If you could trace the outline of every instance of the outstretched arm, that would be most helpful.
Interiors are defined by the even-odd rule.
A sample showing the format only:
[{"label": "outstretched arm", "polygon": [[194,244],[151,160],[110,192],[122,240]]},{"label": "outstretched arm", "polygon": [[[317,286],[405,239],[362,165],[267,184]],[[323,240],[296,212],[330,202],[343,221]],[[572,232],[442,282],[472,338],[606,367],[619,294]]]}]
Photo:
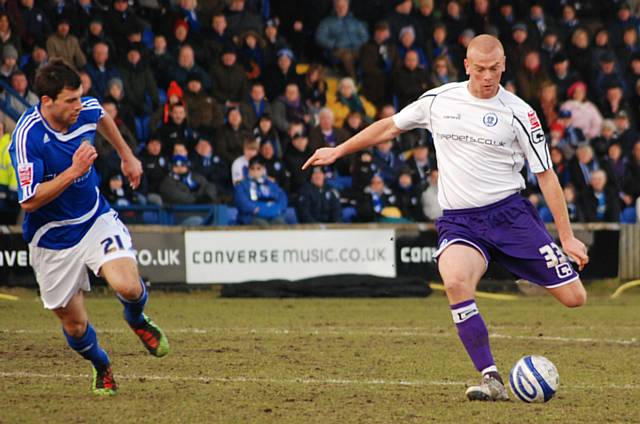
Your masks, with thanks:
[{"label": "outstretched arm", "polygon": [[320,148],[311,156],[303,166],[303,170],[313,166],[320,166],[332,164],[339,158],[377,144],[393,139],[403,132],[395,124],[391,116],[380,120],[372,124],[343,143],[333,148]]},{"label": "outstretched arm", "polygon": [[547,204],[553,216],[562,246],[566,254],[577,263],[580,270],[585,267],[589,261],[586,248],[584,244],[574,236],[571,226],[562,190],[555,173],[552,169],[547,169],[546,171],[536,174],[540,188]]},{"label": "outstretched arm", "polygon": [[107,139],[117,152],[121,159],[121,168],[124,176],[130,181],[131,187],[135,189],[139,186],[142,174],[142,167],[140,162],[135,156],[123,138],[114,121],[106,112],[99,121],[97,128],[98,132]]}]

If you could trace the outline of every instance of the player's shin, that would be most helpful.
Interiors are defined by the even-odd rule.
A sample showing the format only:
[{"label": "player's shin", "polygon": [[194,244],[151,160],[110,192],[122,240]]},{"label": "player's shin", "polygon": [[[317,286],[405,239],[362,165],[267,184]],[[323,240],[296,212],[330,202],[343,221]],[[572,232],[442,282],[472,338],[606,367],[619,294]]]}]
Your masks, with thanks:
[{"label": "player's shin", "polygon": [[128,300],[118,293],[115,293],[124,307],[124,317],[130,326],[138,326],[144,322],[144,318],[143,311],[148,298],[148,294],[144,282],[140,279],[140,283],[142,291],[138,299]]},{"label": "player's shin", "polygon": [[70,335],[63,329],[66,338],[69,346],[84,358],[91,361],[95,369],[105,369],[111,365],[107,354],[100,346],[98,342],[96,332],[90,323],[87,323],[87,328],[85,332],[81,337],[77,338]]},{"label": "player's shin", "polygon": [[474,300],[472,299],[450,306],[454,322],[457,328],[459,336],[466,350],[477,370],[484,374],[493,374],[497,376],[497,369],[490,348],[488,332],[484,321],[481,316]]}]

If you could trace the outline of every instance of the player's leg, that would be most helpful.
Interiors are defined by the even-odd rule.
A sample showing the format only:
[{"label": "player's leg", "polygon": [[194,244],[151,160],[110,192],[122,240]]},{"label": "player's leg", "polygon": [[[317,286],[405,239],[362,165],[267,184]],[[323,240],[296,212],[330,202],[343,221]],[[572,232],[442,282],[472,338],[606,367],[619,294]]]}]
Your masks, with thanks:
[{"label": "player's leg", "polygon": [[108,283],[115,291],[118,298],[123,305],[125,320],[140,339],[147,350],[153,355],[159,357],[165,356],[169,351],[169,346],[167,338],[164,333],[143,311],[148,299],[148,294],[146,288],[139,275],[135,260],[129,257],[120,257],[103,263],[98,274],[106,279]]},{"label": "player's leg", "polygon": [[69,346],[84,358],[92,362],[93,368],[93,384],[92,389],[95,394],[100,395],[112,395],[116,393],[117,389],[117,385],[113,377],[110,361],[108,355],[99,345],[96,333],[88,318],[84,303],[83,291],[79,290],[70,300],[66,306],[53,309],[54,314],[59,318],[62,324],[65,337]]},{"label": "player's leg", "polygon": [[564,305],[572,308],[582,306],[586,303],[587,297],[586,291],[580,279],[579,278],[569,283],[558,287],[547,289],[552,295]]},{"label": "player's leg", "polygon": [[470,400],[507,400],[508,396],[498,372],[491,352],[488,331],[474,299],[476,287],[480,279],[486,270],[487,262],[483,253],[470,245],[460,243],[448,246],[438,257],[438,263],[440,274],[443,280],[455,324],[460,338],[475,367],[483,376],[483,382],[478,386],[469,387],[466,394]]}]

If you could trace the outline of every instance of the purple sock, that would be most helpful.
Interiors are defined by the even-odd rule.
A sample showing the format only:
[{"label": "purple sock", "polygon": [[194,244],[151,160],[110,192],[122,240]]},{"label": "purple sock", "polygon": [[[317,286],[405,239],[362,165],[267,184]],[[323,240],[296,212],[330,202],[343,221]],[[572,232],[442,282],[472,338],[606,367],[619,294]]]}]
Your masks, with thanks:
[{"label": "purple sock", "polygon": [[490,348],[488,333],[486,326],[473,299],[450,306],[454,322],[458,330],[459,336],[467,352],[474,364],[477,370],[485,374],[489,372],[497,372]]}]

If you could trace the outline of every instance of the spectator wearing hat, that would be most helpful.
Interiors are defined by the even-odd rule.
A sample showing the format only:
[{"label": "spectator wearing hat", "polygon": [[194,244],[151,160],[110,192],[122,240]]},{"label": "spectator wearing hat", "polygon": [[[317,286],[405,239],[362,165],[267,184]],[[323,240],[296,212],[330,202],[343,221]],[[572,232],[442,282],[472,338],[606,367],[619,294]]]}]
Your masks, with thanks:
[{"label": "spectator wearing hat", "polygon": [[508,73],[513,73],[514,70],[520,69],[525,54],[534,48],[534,45],[530,39],[527,26],[524,22],[517,22],[512,27],[511,37],[507,42],[505,46],[505,52],[507,60],[506,68]]},{"label": "spectator wearing hat", "polygon": [[112,5],[106,13],[105,18],[105,23],[109,33],[113,38],[116,47],[122,46],[126,46],[128,41],[126,37],[132,29],[140,26],[139,18],[136,16],[135,11],[130,9],[129,6],[128,0],[113,0]]},{"label": "spectator wearing hat", "polygon": [[205,54],[202,48],[199,38],[191,35],[188,22],[178,18],[173,25],[172,31],[167,38],[169,53],[174,57],[178,57],[180,49],[185,45],[189,45],[193,48],[196,62],[200,63],[204,60]]},{"label": "spectator wearing hat", "polygon": [[248,93],[248,81],[246,75],[242,66],[237,63],[237,53],[235,45],[228,44],[224,46],[220,60],[210,71],[214,97],[221,105],[228,106],[236,106],[245,100]]},{"label": "spectator wearing hat", "polygon": [[285,164],[284,161],[277,157],[276,152],[276,148],[273,141],[270,139],[261,139],[260,144],[259,155],[264,161],[268,177],[279,185],[285,192],[289,192],[290,186],[290,176]]},{"label": "spectator wearing hat", "polygon": [[587,141],[581,129],[574,126],[571,111],[566,109],[560,109],[558,113],[558,118],[556,123],[560,125],[561,134],[559,136],[556,143],[554,138],[551,139],[551,146],[556,146],[562,149],[564,154],[567,159],[571,159],[574,155],[576,148],[581,144]]},{"label": "spectator wearing hat", "polygon": [[103,42],[99,42],[94,45],[91,58],[84,68],[91,78],[92,84],[99,96],[96,98],[101,102],[106,94],[107,82],[113,78],[120,78],[121,74],[118,68],[114,65],[111,62],[109,46]]},{"label": "spectator wearing hat", "polygon": [[222,109],[215,99],[205,91],[202,79],[202,75],[198,73],[190,73],[186,79],[186,87],[183,98],[186,105],[190,124],[197,132],[212,135],[224,125],[224,117]]},{"label": "spectator wearing hat", "polygon": [[225,11],[228,23],[228,28],[231,35],[235,37],[242,33],[244,31],[250,29],[262,34],[263,27],[262,18],[247,8],[245,0],[229,0],[227,9]]},{"label": "spectator wearing hat", "polygon": [[312,118],[307,107],[300,94],[299,86],[295,83],[290,83],[286,86],[284,94],[280,96],[272,103],[273,123],[277,130],[283,133],[287,131],[292,121],[301,121],[308,125],[313,125]]},{"label": "spectator wearing hat", "polygon": [[212,15],[210,22],[210,26],[204,30],[203,35],[204,50],[207,56],[205,63],[210,67],[214,65],[216,60],[221,56],[223,47],[233,42],[231,37],[227,29],[227,20],[225,15],[221,12],[217,12]]},{"label": "spectator wearing hat", "polygon": [[422,203],[422,194],[427,186],[419,184],[414,184],[412,176],[412,170],[407,167],[402,167],[398,173],[398,177],[393,187],[393,191],[397,198],[397,203],[403,217],[414,222],[422,222],[426,220],[423,210]]},{"label": "spectator wearing hat", "polygon": [[614,122],[616,126],[616,131],[625,156],[629,156],[635,143],[640,139],[640,135],[636,127],[632,125],[631,119],[627,112],[622,110],[614,115]]},{"label": "spectator wearing hat", "polygon": [[233,107],[228,109],[226,117],[226,122],[222,129],[216,134],[216,150],[226,163],[230,164],[243,153],[243,144],[246,139],[250,138],[250,133],[243,123],[243,118],[239,108]]},{"label": "spectator wearing hat", "polygon": [[583,28],[576,28],[570,36],[570,43],[566,49],[566,52],[572,67],[577,73],[580,80],[585,81],[590,81],[592,77],[593,67],[593,52],[590,43],[590,37],[588,31]]},{"label": "spectator wearing hat", "polygon": [[594,103],[587,99],[587,86],[583,82],[579,81],[570,86],[567,92],[569,100],[565,101],[560,108],[571,112],[572,124],[576,127],[582,130],[587,141],[600,134],[602,123],[602,115]]},{"label": "spectator wearing hat", "polygon": [[263,50],[265,43],[260,34],[254,30],[248,29],[240,34],[239,39],[240,48],[238,53],[239,61],[244,67],[247,77],[250,81],[260,78],[265,69],[265,59]]},{"label": "spectator wearing hat", "polygon": [[299,77],[295,71],[294,58],[293,52],[288,48],[283,48],[277,52],[277,60],[275,66],[273,66],[266,71],[264,80],[266,91],[267,99],[276,99],[283,94],[287,83],[299,83]]},{"label": "spectator wearing hat", "polygon": [[148,185],[149,200],[151,201],[152,197],[151,194],[154,193],[159,197],[161,183],[169,172],[169,162],[166,157],[162,152],[162,144],[159,138],[154,133],[147,142],[144,149],[141,153],[139,157],[143,168],[143,172],[147,179]]},{"label": "spectator wearing hat", "polygon": [[384,180],[380,174],[376,173],[372,177],[368,185],[362,192],[357,195],[356,204],[357,218],[359,222],[410,222],[402,214],[398,206],[398,199],[391,189],[386,186]]},{"label": "spectator wearing hat", "polygon": [[124,84],[121,78],[117,77],[114,77],[107,82],[107,89],[103,102],[108,100],[114,103],[117,107],[119,112],[118,114],[120,119],[123,123],[131,132],[135,133],[135,125],[133,107],[126,101],[124,88]]},{"label": "spectator wearing hat", "polygon": [[243,142],[242,155],[236,158],[231,165],[231,180],[234,185],[240,182],[248,176],[249,161],[258,155],[260,145],[258,141],[252,137],[244,140]]},{"label": "spectator wearing hat", "polygon": [[355,18],[349,11],[349,0],[334,0],[334,13],[330,16],[325,17],[320,23],[316,31],[315,38],[318,45],[327,51],[332,60],[337,61],[343,65],[346,72],[351,78],[356,78],[356,65],[359,55],[360,48],[369,38],[369,34],[367,29],[363,22]]},{"label": "spectator wearing hat", "polygon": [[378,107],[391,100],[392,94],[390,83],[390,77],[400,62],[396,46],[391,40],[390,26],[387,22],[381,21],[376,24],[373,33],[373,37],[362,46],[360,54],[360,62],[362,69],[362,93],[373,103]]},{"label": "spectator wearing hat", "polygon": [[567,90],[572,84],[578,81],[578,74],[570,68],[570,64],[567,54],[560,52],[553,56],[551,61],[552,65],[552,69],[550,79],[557,87],[558,97],[559,101],[565,101],[567,98]]},{"label": "spectator wearing hat", "polygon": [[399,43],[397,44],[398,52],[399,59],[403,61],[408,51],[412,50],[416,52],[418,56],[419,62],[419,66],[422,68],[427,69],[429,65],[426,55],[423,49],[417,44],[416,39],[416,34],[415,30],[412,26],[408,26],[401,29],[399,35]]},{"label": "spectator wearing hat", "polygon": [[257,156],[250,160],[249,166],[248,177],[234,187],[234,197],[236,206],[238,209],[238,222],[241,224],[263,225],[284,224],[284,214],[286,210],[288,201],[287,196],[283,190],[274,182],[267,178],[266,171],[263,160]]},{"label": "spectator wearing hat", "polygon": [[35,45],[39,43],[43,44],[51,33],[52,29],[48,14],[44,12],[42,8],[36,4],[35,0],[19,0],[18,9],[20,22],[19,27],[22,47],[24,51],[28,52],[32,50]]},{"label": "spectator wearing hat", "polygon": [[240,105],[240,109],[243,115],[243,118],[248,128],[255,128],[262,116],[266,114],[270,116],[272,115],[272,109],[271,105],[267,100],[265,94],[265,88],[264,83],[257,81],[252,81],[247,101]]},{"label": "spectator wearing hat", "polygon": [[73,66],[77,69],[82,69],[85,65],[87,61],[85,56],[81,48],[78,40],[74,35],[70,34],[70,23],[68,17],[62,16],[58,20],[55,32],[48,37],[46,44],[47,51],[50,58],[61,58]]},{"label": "spectator wearing hat", "polygon": [[292,139],[288,146],[285,148],[285,152],[283,157],[283,161],[290,177],[289,193],[294,194],[295,195],[308,179],[310,173],[310,169],[302,170],[302,166],[306,161],[312,152],[309,146],[309,140],[302,130],[292,135]]},{"label": "spectator wearing hat", "polygon": [[309,181],[302,186],[297,196],[295,204],[297,215],[300,223],[334,223],[341,222],[341,214],[340,195],[338,191],[326,184],[325,174],[322,167],[313,167]]},{"label": "spectator wearing hat", "polygon": [[182,155],[174,155],[171,160],[171,168],[169,173],[163,180],[160,186],[160,194],[164,204],[203,204],[214,203],[217,198],[217,192],[216,187],[212,183],[208,182],[206,178],[190,169],[190,163],[187,157]]},{"label": "spectator wearing hat", "polygon": [[419,54],[414,50],[410,50],[406,52],[403,61],[403,65],[394,72],[392,80],[394,94],[397,96],[398,109],[401,109],[416,100],[419,96],[430,88],[430,75],[428,71],[420,66]]},{"label": "spectator wearing hat", "polygon": [[[287,47],[287,42],[279,33],[279,20],[276,18],[266,20],[265,24],[263,36],[265,43],[263,48],[265,64],[265,70],[274,66],[277,60],[277,52],[282,49]],[[294,45],[296,45],[295,40],[289,40]],[[304,45],[304,38],[301,39],[302,45]]]},{"label": "spectator wearing hat", "polygon": [[220,195],[230,196],[232,192],[232,188],[230,167],[218,153],[214,151],[213,145],[210,139],[205,136],[200,136],[192,152],[189,156],[192,170],[197,173],[203,176],[211,183],[215,185]]},{"label": "spectator wearing hat", "polygon": [[615,54],[611,51],[608,51],[603,53],[595,71],[591,84],[594,98],[601,107],[604,103],[604,99],[608,85],[620,85],[623,91],[626,90],[626,82],[620,71],[618,71]]},{"label": "spectator wearing hat", "polygon": [[404,166],[411,172],[412,182],[412,186],[419,187],[423,190],[428,186],[428,176],[431,170],[436,168],[435,156],[433,154],[426,140],[419,138],[411,150],[411,154]]},{"label": "spectator wearing hat", "polygon": [[18,53],[14,46],[8,44],[3,47],[2,53],[2,62],[0,65],[0,78],[8,83],[11,75],[15,72],[19,70],[17,63],[18,57]]},{"label": "spectator wearing hat", "polygon": [[20,37],[18,32],[14,29],[9,16],[5,11],[0,12],[0,53],[5,45],[11,45],[17,50],[19,55],[23,54],[22,53],[22,46]]}]

